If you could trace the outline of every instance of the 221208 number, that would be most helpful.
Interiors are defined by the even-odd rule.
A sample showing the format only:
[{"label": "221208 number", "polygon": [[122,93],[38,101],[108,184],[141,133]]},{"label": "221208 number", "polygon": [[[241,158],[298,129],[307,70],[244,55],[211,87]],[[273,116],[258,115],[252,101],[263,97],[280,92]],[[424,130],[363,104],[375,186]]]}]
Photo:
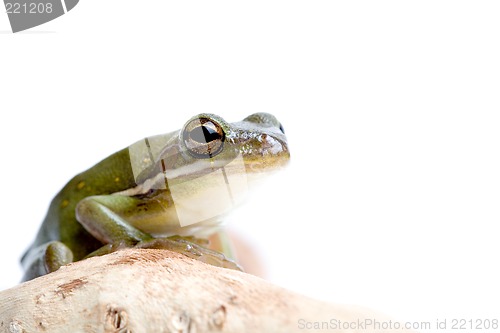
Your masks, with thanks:
[{"label": "221208 number", "polygon": [[50,14],[53,10],[52,3],[22,3],[24,4],[16,3],[6,3],[6,14],[22,14],[20,13],[28,14],[38,14],[45,13]]}]

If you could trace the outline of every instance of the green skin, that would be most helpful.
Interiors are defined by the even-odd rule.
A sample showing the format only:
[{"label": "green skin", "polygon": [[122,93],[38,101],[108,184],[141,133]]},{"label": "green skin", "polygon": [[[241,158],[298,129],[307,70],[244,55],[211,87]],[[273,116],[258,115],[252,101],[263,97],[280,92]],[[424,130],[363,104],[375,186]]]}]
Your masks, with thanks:
[{"label": "green skin", "polygon": [[[217,170],[229,174],[244,174],[249,186],[257,180],[286,165],[289,159],[288,144],[281,125],[274,116],[264,113],[256,113],[237,123],[228,123],[218,116],[211,114],[200,114],[190,119],[182,129],[165,135],[148,138],[148,146],[134,145],[117,152],[70,180],[52,201],[45,219],[32,246],[28,249],[21,261],[25,271],[24,280],[28,280],[54,271],[64,265],[90,256],[106,254],[126,247],[169,249],[217,266],[239,269],[238,265],[219,252],[206,248],[208,236],[221,231],[215,227],[223,220],[226,210],[217,213],[214,217],[184,226],[180,224],[181,219],[176,212],[176,202],[170,187],[182,184],[175,194],[186,202],[199,200],[198,195],[211,195],[216,197],[219,190],[213,180]],[[224,136],[205,136],[205,142],[201,145],[197,140],[195,149],[186,142],[186,133],[191,133],[190,122],[198,124],[200,119],[208,120],[218,125]],[[206,155],[208,142],[223,145],[219,151],[209,150],[211,155]],[[145,161],[139,171],[132,169],[131,156],[133,161]],[[201,138],[193,133],[188,140]],[[238,156],[240,163],[239,168],[234,166]],[[152,150],[157,152],[155,157],[151,154]]]}]

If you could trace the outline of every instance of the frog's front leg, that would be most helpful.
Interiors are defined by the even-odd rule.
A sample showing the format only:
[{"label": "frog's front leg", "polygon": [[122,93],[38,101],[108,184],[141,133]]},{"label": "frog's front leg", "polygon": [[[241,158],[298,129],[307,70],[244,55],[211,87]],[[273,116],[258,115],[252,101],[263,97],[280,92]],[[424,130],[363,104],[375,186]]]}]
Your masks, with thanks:
[{"label": "frog's front leg", "polygon": [[121,247],[131,247],[142,241],[147,241],[153,239],[150,235],[139,230],[127,222],[119,213],[126,211],[137,205],[138,199],[131,197],[119,195],[101,195],[88,197],[79,202],[76,208],[76,218],[89,233],[105,245],[100,249],[90,255],[100,255],[112,252]]},{"label": "frog's front leg", "polygon": [[166,249],[180,253],[192,258],[217,266],[241,270],[239,266],[231,260],[226,258],[223,254],[209,249],[204,246],[208,242],[192,237],[183,237],[177,236],[162,238],[155,238],[148,234],[139,230],[127,222],[126,216],[138,214],[140,207],[146,204],[151,210],[159,211],[162,207],[154,207],[160,203],[153,201],[145,202],[138,198],[119,195],[104,195],[84,198],[76,207],[76,213],[77,219],[89,233],[106,245],[88,256],[103,255],[124,247],[153,248]]}]

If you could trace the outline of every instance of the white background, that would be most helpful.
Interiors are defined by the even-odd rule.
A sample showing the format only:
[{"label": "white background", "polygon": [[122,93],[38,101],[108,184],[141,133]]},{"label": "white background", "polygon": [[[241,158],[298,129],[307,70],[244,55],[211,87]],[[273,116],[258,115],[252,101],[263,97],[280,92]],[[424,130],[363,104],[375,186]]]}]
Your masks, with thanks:
[{"label": "white background", "polygon": [[67,180],[107,155],[146,136],[178,129],[189,117],[200,112],[214,112],[233,122],[257,111],[272,112],[283,122],[289,138],[293,161],[289,169],[269,182],[231,221],[230,226],[256,245],[265,260],[271,282],[325,301],[366,305],[401,319],[416,321],[440,318],[488,319],[500,316],[499,234],[500,212],[500,5],[493,1],[359,1],[341,2],[319,1],[175,1],[82,0],[69,14],[24,33],[11,34],[6,14],[0,14],[0,147],[1,151],[0,290],[15,285],[22,276],[17,261],[34,236],[51,199]]}]

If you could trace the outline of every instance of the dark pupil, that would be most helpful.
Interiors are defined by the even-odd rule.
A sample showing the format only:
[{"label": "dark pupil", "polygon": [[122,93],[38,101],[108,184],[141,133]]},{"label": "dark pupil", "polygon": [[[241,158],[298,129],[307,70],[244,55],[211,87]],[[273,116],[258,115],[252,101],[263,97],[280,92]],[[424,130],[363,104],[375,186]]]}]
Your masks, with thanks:
[{"label": "dark pupil", "polygon": [[211,142],[211,141],[220,139],[221,137],[219,133],[213,129],[202,125],[194,129],[190,132],[190,138],[195,141],[201,143],[206,143]]}]

